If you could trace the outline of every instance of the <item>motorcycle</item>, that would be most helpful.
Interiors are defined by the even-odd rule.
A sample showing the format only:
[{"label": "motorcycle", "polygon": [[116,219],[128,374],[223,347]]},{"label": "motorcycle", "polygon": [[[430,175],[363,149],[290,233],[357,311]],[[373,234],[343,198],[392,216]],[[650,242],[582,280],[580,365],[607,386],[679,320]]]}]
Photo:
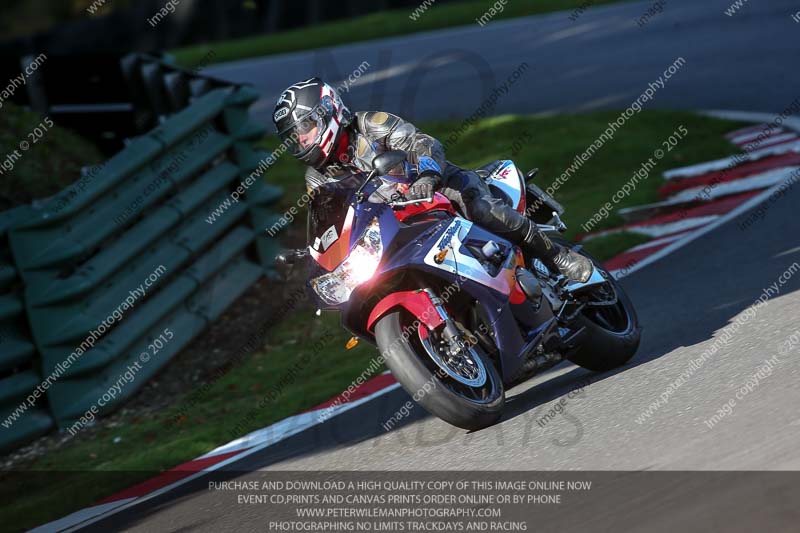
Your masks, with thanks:
[{"label": "motorcycle", "polygon": [[[339,310],[343,327],[354,334],[347,347],[362,340],[375,344],[397,381],[425,410],[453,425],[474,431],[491,425],[501,417],[507,389],[566,359],[584,368],[600,372],[625,364],[636,352],[640,342],[641,327],[632,304],[619,283],[580,247],[552,238],[593,261],[594,271],[585,283],[568,280],[510,242],[462,218],[448,199],[439,193],[428,199],[408,201],[398,194],[386,201],[372,201],[383,178],[396,179],[409,173],[405,151],[388,151],[376,157],[369,175],[357,174],[321,186],[309,204],[308,248],[284,253],[277,258],[285,268],[304,260],[310,267],[308,286],[320,309]],[[560,217],[565,211],[555,200],[526,178],[511,160],[499,160],[476,170],[497,197],[531,218],[546,232],[562,232],[567,229]]]}]

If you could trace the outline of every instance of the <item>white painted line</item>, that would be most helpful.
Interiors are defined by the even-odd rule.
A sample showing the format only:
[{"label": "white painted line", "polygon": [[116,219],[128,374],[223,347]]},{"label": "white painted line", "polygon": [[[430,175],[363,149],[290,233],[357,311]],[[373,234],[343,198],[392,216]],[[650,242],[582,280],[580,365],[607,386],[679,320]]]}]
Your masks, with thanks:
[{"label": "white painted line", "polygon": [[[671,242],[676,242],[686,238],[700,229],[688,230],[675,235],[653,240],[625,251],[623,254],[642,250]],[[631,265],[621,268],[607,271],[616,279],[620,279],[623,278],[629,274],[634,266],[645,259],[644,258],[637,260],[630,260],[627,264]],[[654,254],[658,251],[655,250],[650,253]]]},{"label": "white painted line", "polygon": [[[145,501],[155,498],[191,481],[199,478],[210,472],[218,470],[243,458],[258,452],[311,427],[319,423],[317,411],[303,414],[314,414],[317,422],[302,426],[286,431],[277,438],[273,438],[244,451],[240,454],[228,458],[203,470],[199,471],[169,485],[160,488],[148,494],[129,500],[125,500],[123,504],[110,509],[101,510],[102,514],[88,513],[95,516],[87,516],[68,524],[64,522],[69,516],[42,526],[37,530],[42,533],[60,531],[75,531],[104,519]],[[396,389],[400,387],[400,383],[394,383],[361,399],[338,405],[339,409],[334,410],[327,421],[343,413]],[[56,523],[63,523],[58,529],[41,529],[49,528]],[[80,515],[81,510],[72,515]],[[90,511],[95,508],[88,508],[84,511]]]},{"label": "white painted line", "polygon": [[638,262],[626,271],[626,275],[633,273],[658,260],[665,257],[700,237],[710,232],[754,207],[763,201],[780,188],[783,184],[777,184],[770,188],[741,204],[729,212],[721,216],[715,221],[700,229],[686,237],[660,250]]},{"label": "white painted line", "polygon": [[294,435],[298,429],[302,430],[312,426],[314,419],[320,417],[318,413],[314,411],[291,416],[276,423],[248,434],[229,443],[217,448],[197,459],[202,459],[249,448],[268,442],[278,442],[286,436]]},{"label": "white painted line", "polygon": [[686,202],[669,199],[664,201],[624,208],[620,209],[618,213],[623,219],[632,223],[640,222],[644,219],[641,216],[632,218],[627,215],[644,212],[653,211],[650,217],[656,215],[666,207],[679,206]]},{"label": "white painted line", "polygon": [[787,180],[795,172],[800,169],[797,165],[789,167],[782,167],[732,181],[719,183],[715,187],[703,186],[683,190],[671,196],[668,201],[650,205],[666,206],[672,204],[680,204],[693,201],[699,197],[704,201],[714,200],[726,196],[770,187],[776,183]]},{"label": "white painted line", "polygon": [[797,252],[800,251],[800,246],[799,246],[784,251],[774,256],[775,258],[782,257],[786,255],[789,255]]},{"label": "white painted line", "polygon": [[694,217],[667,223],[656,225],[648,225],[629,227],[628,231],[652,237],[660,237],[678,232],[701,227],[714,221],[720,217],[720,215],[707,215],[709,216]]},{"label": "white painted line", "polygon": [[739,136],[760,131],[767,128],[768,124],[764,123],[760,123],[753,126],[746,127],[741,129],[730,132],[724,135],[726,139],[731,140]]},{"label": "white painted line", "polygon": [[678,240],[686,237],[689,232],[694,230],[687,230],[677,234],[655,239],[642,244],[636,246],[627,250],[622,253],[627,253],[642,250],[660,245]]},{"label": "white painted line", "polygon": [[73,526],[78,523],[83,522],[99,515],[106,513],[127,503],[137,498],[128,498],[83,509],[75,512],[63,518],[38,527],[29,531],[29,533],[54,533]]},{"label": "white painted line", "polygon": [[[745,133],[752,128],[761,131],[769,127],[769,125],[778,122],[779,114],[752,112],[732,110],[698,110],[697,114],[734,121],[751,122],[757,124],[749,128],[744,128],[733,133]],[[708,172],[726,169],[737,160],[732,157],[709,162],[673,169],[664,173],[665,179],[671,179],[695,176]],[[768,148],[751,153],[740,162],[752,161],[771,155],[778,155],[792,151],[800,152],[800,142],[780,145],[774,153]],[[780,123],[775,125],[790,129],[800,135],[800,116],[781,117]]]},{"label": "white painted line", "polygon": [[698,164],[669,170],[663,173],[664,178],[668,180],[692,177],[711,172],[734,168],[744,163],[755,161],[769,156],[780,155],[791,152],[800,152],[800,141],[794,141],[758,150],[748,153],[741,154]]},{"label": "white painted line", "polygon": [[[778,121],[779,117],[778,113],[774,114],[759,112],[754,112],[731,110],[699,110],[699,114],[733,121],[761,123],[758,126],[768,127],[768,125]],[[800,133],[800,116],[791,116],[785,117],[776,125],[785,127]]]},{"label": "white painted line", "polygon": [[[336,404],[329,411],[327,407],[294,415],[261,429],[257,430],[217,448],[197,459],[202,459],[222,454],[253,447],[270,441],[277,442],[296,433],[298,428],[306,429],[326,420],[351,402]],[[320,420],[320,415],[323,411],[327,412],[325,420]]]},{"label": "white painted line", "polygon": [[[740,146],[746,144],[751,141],[758,138],[758,136],[763,134],[765,132],[760,129],[758,130],[749,132],[735,137],[729,140],[733,143]],[[769,126],[764,125],[766,129]]]},{"label": "white painted line", "polygon": [[750,147],[750,145],[745,145],[744,148],[746,152],[754,148],[766,148],[778,146],[799,140],[800,140],[799,136],[793,133],[782,135],[759,142],[757,145]]},{"label": "white painted line", "polygon": [[721,215],[707,215],[709,216],[693,217],[662,224],[657,224],[634,226],[625,226],[607,230],[586,236],[582,241],[587,241],[596,238],[618,233],[627,232],[635,233],[648,236],[655,238],[660,238],[672,234],[700,227],[710,223],[717,219]]},{"label": "white painted line", "polygon": [[732,140],[733,143],[743,147],[753,144],[757,145],[754,147],[763,147],[767,142],[771,144],[777,142],[781,142],[798,136],[793,132],[788,132],[782,128],[778,127],[768,132],[766,130],[739,136]]}]

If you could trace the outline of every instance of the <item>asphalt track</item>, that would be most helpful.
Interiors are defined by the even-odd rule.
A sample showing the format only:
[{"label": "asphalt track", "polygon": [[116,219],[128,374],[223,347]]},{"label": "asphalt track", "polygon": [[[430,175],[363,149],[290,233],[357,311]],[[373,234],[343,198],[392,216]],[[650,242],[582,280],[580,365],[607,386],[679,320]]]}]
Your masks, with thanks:
[{"label": "asphalt track", "polygon": [[277,96],[288,85],[318,74],[338,86],[366,60],[370,66],[354,83],[345,98],[356,109],[380,109],[393,112],[414,121],[468,117],[524,62],[530,66],[506,92],[498,91],[498,101],[488,114],[578,112],[598,109],[625,108],[679,56],[687,62],[646,107],[676,109],[733,109],[779,113],[797,97],[800,84],[800,25],[789,16],[800,8],[795,0],[749,0],[733,17],[723,14],[733,0],[667,0],[663,11],[641,27],[637,23],[655,0],[608,5],[587,10],[574,21],[570,20],[571,11],[494,22],[481,28],[478,24],[428,33],[235,62],[207,68],[207,74],[256,86],[263,98],[253,107],[258,116],[269,121]]},{"label": "asphalt track", "polygon": [[[506,414],[498,425],[469,434],[427,415],[417,406],[396,430],[387,433],[380,427],[409,397],[400,389],[227,466],[228,476],[249,480],[264,470],[296,471],[489,470],[689,471],[800,470],[799,345],[790,341],[800,328],[800,219],[796,216],[800,193],[796,186],[770,206],[763,217],[744,230],[738,225],[754,212],[750,211],[706,234],[667,257],[628,276],[622,282],[636,306],[645,332],[639,353],[626,367],[598,375],[567,364],[509,391]],[[689,71],[656,98],[659,107],[780,110],[797,96],[797,73],[785,69],[797,65],[798,39],[790,40],[789,1],[753,2],[731,19],[721,14],[727,2],[669,2],[666,11],[641,30],[627,28],[633,14],[645,11],[650,2],[614,6],[586,12],[573,24],[563,14],[499,23],[459,42],[498,62],[498,72],[514,67],[521,57],[538,57],[538,79],[529,81],[537,96],[511,95],[500,104],[519,111],[577,110],[590,92],[598,98],[597,107],[621,107],[677,55],[685,54]],[[754,482],[741,476],[712,482],[695,474],[667,495],[657,508],[641,500],[634,505],[596,509],[591,504],[542,520],[543,530],[605,529],[662,531],[675,529],[756,531],[764,512],[796,526],[800,519],[795,478]],[[89,527],[94,531],[240,531],[265,530],[265,508],[235,506],[206,490],[202,480],[133,506]],[[287,81],[300,77],[301,65],[314,58],[314,53],[245,63],[270,62]],[[413,52],[447,45],[446,31],[432,36],[413,36],[398,54],[417,57]],[[442,103],[438,113],[462,114],[471,103],[468,95],[457,98],[433,94]],[[446,67],[425,79],[456,84],[455,67]],[[735,407],[710,428],[706,422],[734,398]],[[359,45],[335,51],[341,64],[358,55]],[[563,400],[565,409],[542,426],[536,422]],[[630,484],[618,483],[614,493],[635,500]],[[691,364],[716,343],[718,349],[698,367]],[[771,286],[766,306],[747,310]],[[642,414],[665,393],[668,400],[642,419]],[[773,364],[753,385],[753,377],[770,358]],[[573,78],[582,71],[596,90]],[[683,374],[685,378],[675,390],[667,388]],[[752,514],[728,512],[758,506]],[[534,39],[514,34],[535,31]],[[428,101],[418,111],[437,108]],[[748,380],[752,388],[740,394]]]},{"label": "asphalt track", "polygon": [[[743,231],[738,224],[752,214],[752,210],[703,236],[664,259],[621,280],[636,305],[645,333],[639,353],[625,368],[597,375],[568,364],[508,391],[507,415],[497,425],[472,434],[459,430],[415,408],[399,429],[386,433],[381,426],[409,397],[399,389],[372,403],[347,412],[225,468],[234,478],[253,478],[258,470],[318,471],[323,470],[589,470],[594,471],[651,470],[687,471],[800,470],[800,412],[798,345],[786,344],[800,326],[797,320],[800,298],[800,226],[796,213],[800,191],[796,187],[771,205],[764,218]],[[90,530],[177,531],[187,528],[211,531],[245,531],[264,524],[269,517],[259,514],[259,508],[225,505],[199,481],[130,508],[92,526]],[[711,356],[642,424],[636,419],[676,379],[739,318],[740,322],[728,342]],[[733,411],[710,428],[705,423],[772,357],[774,368],[737,401]],[[741,504],[754,503],[756,495],[770,494],[768,482],[756,483],[742,479],[725,483],[726,495],[741,499]],[[694,477],[682,485],[679,493],[690,502],[724,500],[720,505],[732,503]],[[800,518],[795,479],[772,492],[792,495],[793,503],[786,508],[786,498],[770,498],[771,505],[788,509],[795,525]],[[749,314],[746,309],[783,275],[784,282],[762,307]],[[645,516],[642,507],[624,510],[628,520],[638,517],[656,527],[660,514]],[[564,397],[566,410],[541,427],[537,422]],[[754,525],[717,517],[714,526],[744,531]],[[662,517],[674,526],[678,517],[697,527],[696,515]],[[658,512],[684,510],[683,502],[674,500]],[[709,513],[713,507],[706,506],[693,512]],[[796,261],[796,273],[785,275]]]}]

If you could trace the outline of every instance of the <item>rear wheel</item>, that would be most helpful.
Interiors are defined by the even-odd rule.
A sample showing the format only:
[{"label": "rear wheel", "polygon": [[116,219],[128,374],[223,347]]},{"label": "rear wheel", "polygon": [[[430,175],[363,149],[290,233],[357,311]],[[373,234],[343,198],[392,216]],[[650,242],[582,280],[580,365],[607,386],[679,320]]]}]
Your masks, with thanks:
[{"label": "rear wheel", "polygon": [[[593,257],[582,249],[577,252],[588,258],[608,281],[592,291],[586,305],[575,320],[575,327],[584,327],[586,335],[579,347],[567,354],[566,358],[578,365],[593,371],[606,371],[623,365],[634,356],[639,346],[641,337],[641,326],[632,303],[622,287]],[[568,242],[558,239],[553,239],[563,246],[573,247]]]},{"label": "rear wheel", "polygon": [[387,365],[398,381],[414,400],[432,414],[453,425],[469,430],[476,430],[492,425],[501,416],[505,398],[502,381],[492,362],[476,344],[469,344],[455,355],[449,357],[440,347],[440,338],[437,332],[428,330],[424,325],[419,325],[410,314],[403,310],[389,312],[375,324],[376,341]]}]

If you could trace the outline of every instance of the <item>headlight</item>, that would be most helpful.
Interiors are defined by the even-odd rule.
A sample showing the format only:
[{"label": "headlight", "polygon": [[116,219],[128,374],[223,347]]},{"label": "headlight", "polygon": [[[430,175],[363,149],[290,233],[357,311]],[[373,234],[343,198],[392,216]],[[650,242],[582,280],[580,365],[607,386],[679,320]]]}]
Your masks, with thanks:
[{"label": "headlight", "polygon": [[331,305],[336,305],[346,302],[355,288],[373,277],[381,258],[383,249],[381,240],[378,219],[374,218],[347,258],[333,271],[311,280],[310,283],[312,287],[322,300]]}]

